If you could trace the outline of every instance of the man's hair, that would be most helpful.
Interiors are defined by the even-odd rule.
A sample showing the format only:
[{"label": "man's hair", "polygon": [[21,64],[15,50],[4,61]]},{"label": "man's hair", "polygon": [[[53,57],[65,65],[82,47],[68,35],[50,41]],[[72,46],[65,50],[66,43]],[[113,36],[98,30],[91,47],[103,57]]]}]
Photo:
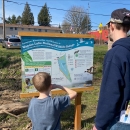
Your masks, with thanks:
[{"label": "man's hair", "polygon": [[[128,24],[116,23],[114,23],[117,30],[123,30],[123,32],[127,33],[130,29],[130,25]],[[128,17],[127,17],[123,20],[128,21],[130,21],[130,18]]]},{"label": "man's hair", "polygon": [[43,92],[48,90],[51,84],[51,78],[50,74],[44,72],[40,72],[36,74],[32,79],[33,83],[35,87],[39,92]]}]

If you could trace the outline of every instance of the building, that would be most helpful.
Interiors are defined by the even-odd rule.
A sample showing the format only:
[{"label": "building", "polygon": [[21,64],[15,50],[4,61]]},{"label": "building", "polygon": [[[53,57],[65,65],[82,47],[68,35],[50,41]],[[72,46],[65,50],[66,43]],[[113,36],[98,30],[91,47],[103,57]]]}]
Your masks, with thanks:
[{"label": "building", "polygon": [[[102,34],[99,33],[99,31],[92,31],[88,33],[91,34],[94,37],[94,39],[97,39],[97,40],[100,39],[100,37],[101,37],[101,40],[103,40],[104,42],[107,41],[109,39],[107,38],[108,37],[108,31],[107,30],[104,30],[102,31]],[[101,36],[100,36],[101,35]]]},{"label": "building", "polygon": [[[58,27],[53,27],[39,26],[26,25],[14,24],[6,24],[5,27],[5,34],[8,35],[18,35],[18,32],[22,31],[27,32],[47,32],[56,33],[60,33],[63,31]],[[4,36],[3,35],[3,25],[4,24],[0,23],[0,37]]]},{"label": "building", "polygon": [[96,40],[100,40],[100,37],[102,41],[107,42],[108,40],[108,30],[106,26],[105,25],[102,29],[102,35],[101,32],[100,34],[98,30],[94,31],[90,31],[89,34],[91,34],[94,38]]},{"label": "building", "polygon": [[[94,38],[95,40],[99,40],[100,39],[100,35],[101,35],[101,40],[103,40],[105,42],[109,41],[108,40],[108,30],[109,29],[105,28],[102,30],[102,34],[98,33],[100,32],[98,30],[89,32],[89,34],[91,34]],[[130,37],[130,30],[127,34],[127,37]]]}]

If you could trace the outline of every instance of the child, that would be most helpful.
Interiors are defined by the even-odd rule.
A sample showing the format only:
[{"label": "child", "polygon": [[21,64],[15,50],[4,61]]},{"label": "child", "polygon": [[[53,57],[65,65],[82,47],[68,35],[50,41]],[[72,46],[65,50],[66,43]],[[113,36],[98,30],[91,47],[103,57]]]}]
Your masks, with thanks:
[{"label": "child", "polygon": [[[28,111],[28,117],[31,119],[33,127],[32,126],[32,130],[61,130],[60,122],[60,118],[61,112],[67,108],[70,104],[70,100],[74,99],[76,97],[77,93],[74,91],[65,87],[63,87],[59,85],[52,85],[51,82],[51,76],[47,73],[43,72],[39,72],[34,76],[32,80],[35,87],[40,93],[39,97],[31,99]],[[51,90],[57,88],[61,89],[68,93],[68,95],[64,96],[58,96],[53,98],[50,96],[49,95]]]}]

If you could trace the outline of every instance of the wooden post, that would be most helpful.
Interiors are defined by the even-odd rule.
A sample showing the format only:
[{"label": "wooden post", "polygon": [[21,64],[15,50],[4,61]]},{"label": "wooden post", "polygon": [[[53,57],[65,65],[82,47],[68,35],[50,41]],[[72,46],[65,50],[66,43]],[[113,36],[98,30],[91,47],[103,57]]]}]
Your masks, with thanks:
[{"label": "wooden post", "polygon": [[82,93],[78,93],[76,98],[75,101],[75,117],[74,126],[74,130],[81,130],[81,97]]},{"label": "wooden post", "polygon": [[99,41],[99,45],[101,45],[102,39],[102,33],[101,31]]}]

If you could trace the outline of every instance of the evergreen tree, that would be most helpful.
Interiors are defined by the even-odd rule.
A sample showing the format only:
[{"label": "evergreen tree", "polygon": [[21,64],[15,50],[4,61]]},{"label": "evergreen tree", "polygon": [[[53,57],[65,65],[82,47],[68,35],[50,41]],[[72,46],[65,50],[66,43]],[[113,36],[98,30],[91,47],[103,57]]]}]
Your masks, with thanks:
[{"label": "evergreen tree", "polygon": [[34,25],[34,18],[33,13],[30,13],[30,21],[31,25]]},{"label": "evergreen tree", "polygon": [[21,19],[22,19],[20,15],[17,17],[17,24],[21,24]]},{"label": "evergreen tree", "polygon": [[16,24],[17,23],[16,16],[14,15],[12,15],[11,22],[11,24]]},{"label": "evergreen tree", "polygon": [[59,23],[59,28],[61,28],[60,24]]},{"label": "evergreen tree", "polygon": [[11,17],[9,16],[5,21],[6,24],[11,24]]},{"label": "evergreen tree", "polygon": [[34,17],[32,12],[31,11],[29,4],[26,2],[26,4],[24,8],[24,10],[22,14],[22,21],[21,19],[22,24],[27,25],[34,25]]},{"label": "evergreen tree", "polygon": [[9,23],[7,19],[5,19],[5,23],[8,24],[9,24]]},{"label": "evergreen tree", "polygon": [[84,31],[85,31],[84,33],[86,33],[87,30],[88,31],[90,31],[92,27],[91,25],[91,21],[89,16],[87,15],[85,16],[84,17],[81,23],[81,30]]},{"label": "evergreen tree", "polygon": [[39,26],[50,26],[51,19],[52,17],[50,15],[48,7],[47,9],[47,5],[45,2],[45,4],[42,8],[39,14],[38,15],[38,22]]}]

